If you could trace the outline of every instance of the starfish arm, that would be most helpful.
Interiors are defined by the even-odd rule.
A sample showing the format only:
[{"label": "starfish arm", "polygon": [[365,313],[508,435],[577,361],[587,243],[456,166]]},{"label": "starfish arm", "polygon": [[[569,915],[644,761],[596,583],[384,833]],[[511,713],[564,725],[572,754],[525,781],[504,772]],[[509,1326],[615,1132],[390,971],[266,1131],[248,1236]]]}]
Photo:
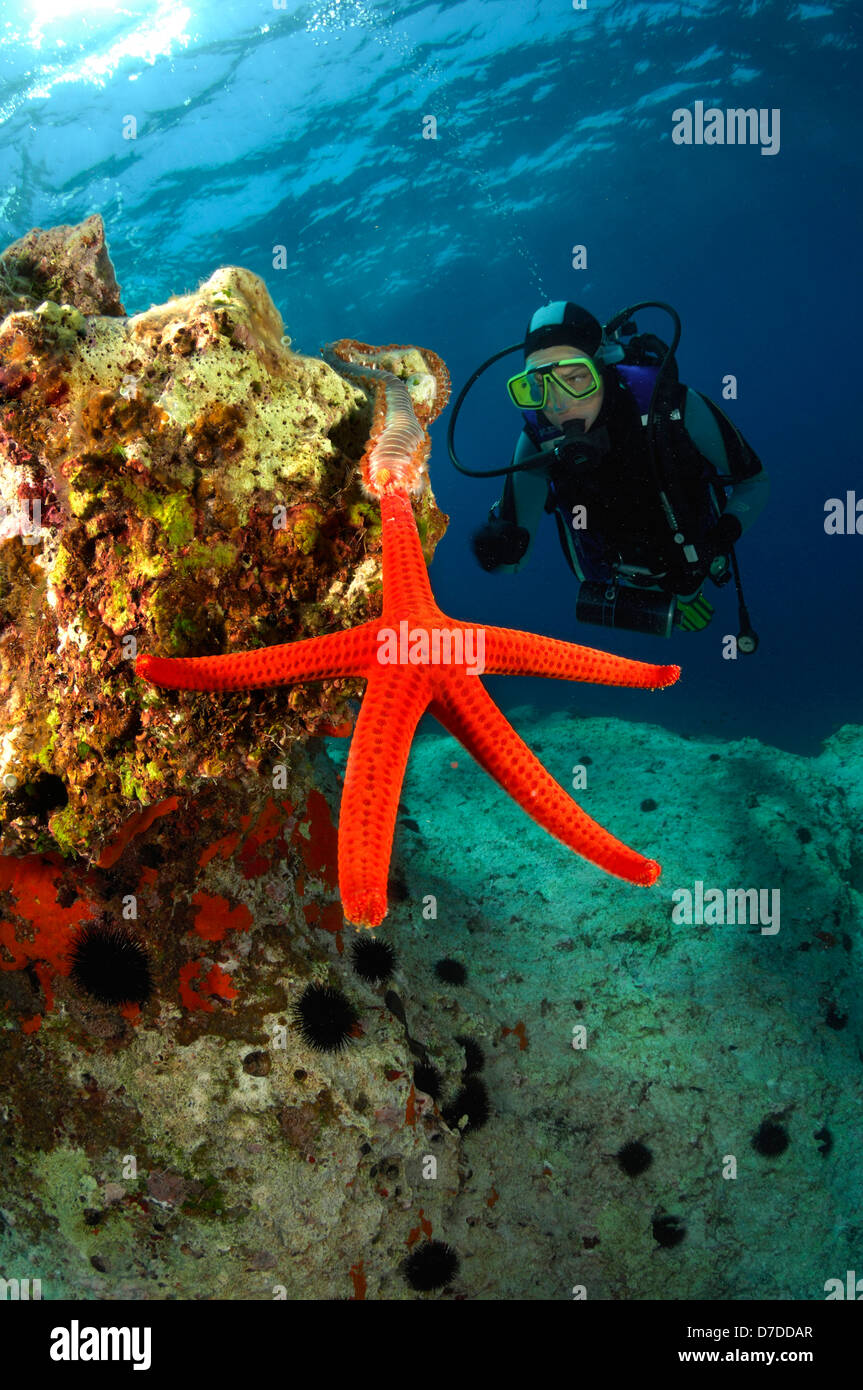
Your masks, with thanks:
[{"label": "starfish arm", "polygon": [[327,635],[231,654],[191,658],[165,658],[142,653],[136,659],[136,675],[159,686],[177,689],[219,691],[247,689],[340,677],[364,676],[373,655],[379,623],[375,622]]},{"label": "starfish arm", "polygon": [[[661,871],[658,863],[644,857],[618,840],[589,817],[555,781],[511,726],[476,677],[466,676],[459,686],[439,687],[430,710],[447,730],[463,744],[476,760],[544,829],[603,870],[633,883],[646,886],[655,882]],[[469,694],[464,690],[469,681]]]},{"label": "starfish arm", "polygon": [[680,668],[675,665],[658,665],[637,661],[584,646],[520,631],[497,627],[485,627],[485,669],[488,674],[530,675],[605,684],[655,689],[669,686],[679,678]]},{"label": "starfish arm", "polygon": [[387,912],[387,879],[400,793],[413,735],[430,697],[428,678],[417,669],[395,667],[370,674],[352,740],[341,801],[338,838],[339,889],[346,918],[357,926],[379,926]]},{"label": "starfish arm", "polygon": [[381,499],[384,573],[386,577],[382,620],[387,620],[391,612],[404,616],[411,612],[418,623],[422,621],[424,605],[428,605],[429,613],[439,614],[434,600],[410,499],[405,491],[397,491],[383,495]]}]

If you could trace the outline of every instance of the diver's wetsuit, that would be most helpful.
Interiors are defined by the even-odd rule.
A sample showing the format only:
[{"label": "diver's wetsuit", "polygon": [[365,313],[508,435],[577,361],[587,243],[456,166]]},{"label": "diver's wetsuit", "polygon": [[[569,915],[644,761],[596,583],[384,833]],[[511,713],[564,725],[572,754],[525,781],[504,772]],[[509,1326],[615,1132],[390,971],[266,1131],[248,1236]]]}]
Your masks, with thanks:
[{"label": "diver's wetsuit", "polygon": [[[765,506],[770,485],[760,460],[718,406],[697,391],[675,382],[666,387],[657,417],[657,452],[661,477],[655,476],[648,445],[646,420],[631,390],[612,365],[602,370],[605,393],[602,408],[590,431],[564,447],[560,460],[550,452],[566,438],[540,414],[519,438],[513,458],[514,464],[541,449],[549,454],[549,463],[508,475],[501,498],[491,516],[524,528],[530,541],[518,562],[496,566],[502,572],[517,572],[527,563],[542,511],[555,512],[561,544],[570,567],[580,580],[605,581],[616,571],[624,582],[680,595],[697,593],[715,550],[710,547],[710,534],[720,515],[736,517],[745,532]],[[664,491],[687,546],[677,543],[660,495]],[[573,526],[574,508],[586,508],[586,529]],[[731,496],[715,479],[719,474],[731,476]],[[579,444],[588,446],[579,459]]]}]

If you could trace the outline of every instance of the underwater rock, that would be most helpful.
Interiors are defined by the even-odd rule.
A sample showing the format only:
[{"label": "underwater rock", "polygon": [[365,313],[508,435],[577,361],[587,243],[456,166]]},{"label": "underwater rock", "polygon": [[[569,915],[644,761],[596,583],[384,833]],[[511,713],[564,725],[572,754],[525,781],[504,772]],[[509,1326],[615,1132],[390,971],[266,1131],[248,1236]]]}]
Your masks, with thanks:
[{"label": "underwater rock", "polygon": [[[0,1258],[5,1277],[42,1278],[43,1298],[289,1298],[408,1297],[399,1266],[418,1239],[448,1225],[448,1209],[466,1174],[460,1140],[412,1081],[412,1039],[379,988],[359,980],[344,949],[342,913],[335,899],[335,835],[325,798],[316,788],[295,808],[288,798],[304,794],[300,777],[285,794],[250,806],[226,831],[224,802],[215,783],[199,795],[192,815],[181,817],[169,802],[109,865],[86,876],[48,856],[0,859],[3,920],[0,924],[0,1089],[0,1183],[3,1189]],[[95,997],[64,958],[81,924],[90,921],[122,923],[147,950],[153,991],[143,1005],[117,1005]],[[357,1019],[343,1050],[323,1051],[303,1037],[300,1001],[321,984],[343,991]],[[437,1055],[447,1054],[448,1031],[445,1020],[423,1032]],[[332,774],[325,763],[314,775],[329,793]]]},{"label": "underwater rock", "polygon": [[[577,795],[585,810],[621,837],[652,835],[643,850],[662,854],[663,876],[648,891],[610,880],[554,843],[446,737],[421,735],[415,742],[403,789],[403,810],[418,820],[422,836],[401,832],[397,845],[409,909],[395,905],[392,924],[403,973],[426,991],[435,960],[452,953],[470,964],[467,985],[413,1005],[417,1034],[445,1009],[453,1035],[468,1031],[481,1040],[491,1112],[487,1125],[463,1139],[472,1171],[454,1202],[446,1236],[470,1259],[470,1297],[571,1299],[576,1288],[595,1299],[823,1300],[826,1280],[856,1267],[861,1160],[863,1013],[859,984],[863,891],[862,726],[846,726],[825,741],[820,757],[799,756],[750,739],[686,738],[660,727],[520,708],[507,715],[564,785],[576,764],[590,766],[587,787]],[[758,918],[728,913],[728,892],[756,889]],[[483,798],[482,841],[463,831]],[[620,1153],[649,1152],[650,1161],[626,1167]],[[647,818],[640,807],[651,794],[659,805]],[[470,1223],[469,1241],[453,1238]],[[687,921],[685,890],[694,906]]]},{"label": "underwater rock", "polygon": [[[34,1264],[46,1297],[361,1298],[388,1278],[407,1297],[399,1271],[406,1252],[440,1222],[461,1174],[458,1139],[412,1082],[414,1044],[380,992],[350,969],[336,887],[335,777],[312,735],[349,732],[358,685],[351,681],[213,697],[155,691],[134,678],[136,649],[186,656],[292,640],[372,618],[380,607],[380,516],[356,476],[371,422],[367,397],[322,361],[293,352],[262,280],[240,268],[220,269],[194,293],[126,318],[97,217],[78,227],[30,233],[0,258],[6,315],[0,327],[0,774],[4,799],[0,863],[0,1154],[0,1268],[8,1279]],[[321,1053],[303,1041],[296,1011],[306,991],[322,985],[344,992],[357,1016],[343,1053]],[[446,523],[428,490],[418,503],[418,527],[429,559]],[[112,979],[117,950],[136,961],[147,989]],[[413,355],[389,364],[422,392]],[[446,1180],[428,1187],[428,1154],[446,1166]]]},{"label": "underwater rock", "polygon": [[[356,681],[224,696],[215,711],[209,698],[158,692],[134,678],[135,651],[190,657],[289,641],[365,621],[380,610],[380,528],[378,508],[363,495],[355,470],[370,427],[366,397],[323,361],[294,352],[263,281],[243,268],[218,269],[197,291],[131,317],[124,315],[98,217],[77,227],[29,233],[1,261],[22,295],[0,325],[0,789],[4,793],[2,847],[5,853],[56,850],[93,860],[133,812],[173,795],[191,796],[207,777],[254,779],[297,740],[349,722]],[[428,491],[419,505],[419,524],[429,558],[446,523]]]},{"label": "underwater rock", "polygon": [[83,315],[123,316],[125,312],[107,246],[101,217],[94,215],[77,225],[63,225],[47,229],[35,228],[0,253],[0,319],[14,309],[34,308],[44,301],[72,305]]}]

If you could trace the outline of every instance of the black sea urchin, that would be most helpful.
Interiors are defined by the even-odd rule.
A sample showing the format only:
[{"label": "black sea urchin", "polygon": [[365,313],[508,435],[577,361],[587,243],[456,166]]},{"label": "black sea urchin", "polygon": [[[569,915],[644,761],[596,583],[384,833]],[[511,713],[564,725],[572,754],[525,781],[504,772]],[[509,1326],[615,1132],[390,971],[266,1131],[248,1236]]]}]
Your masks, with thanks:
[{"label": "black sea urchin", "polygon": [[652,1231],[654,1238],[661,1247],[667,1249],[673,1248],[684,1240],[686,1235],[686,1227],[683,1219],[675,1215],[660,1214],[654,1217],[652,1223]]},{"label": "black sea urchin", "polygon": [[789,1143],[789,1137],[786,1128],[781,1124],[765,1119],[752,1139],[752,1145],[759,1154],[766,1157],[777,1157],[785,1151]]},{"label": "black sea urchin", "polygon": [[153,985],[148,955],[140,941],[125,928],[98,922],[87,923],[78,933],[71,945],[71,977],[75,985],[102,1003],[114,1006],[126,1004],[143,1004],[151,997]]},{"label": "black sea urchin", "polygon": [[466,967],[460,962],[451,958],[444,958],[436,962],[434,967],[435,973],[442,982],[458,986],[464,985],[467,977]]},{"label": "black sea urchin", "polygon": [[654,1158],[649,1148],[640,1141],[630,1141],[623,1145],[616,1155],[617,1160],[622,1170],[628,1175],[633,1177],[641,1174],[649,1168]]},{"label": "black sea urchin", "polygon": [[424,1292],[444,1287],[452,1282],[459,1269],[459,1259],[454,1249],[446,1243],[438,1240],[427,1240],[412,1252],[403,1265],[404,1276],[413,1289]]},{"label": "black sea urchin", "polygon": [[305,989],[296,1006],[294,1015],[304,1042],[312,1049],[318,1051],[338,1051],[345,1047],[358,1020],[357,1014],[347,997],[339,990],[329,985],[311,984]]},{"label": "black sea urchin", "polygon": [[465,1059],[465,1064],[462,1075],[472,1075],[482,1070],[485,1064],[485,1057],[483,1049],[475,1039],[464,1035],[457,1035],[455,1041],[463,1048]]},{"label": "black sea urchin", "polygon": [[351,962],[356,973],[363,979],[370,983],[382,983],[389,980],[393,973],[396,962],[396,955],[392,946],[386,941],[367,935],[355,938],[351,952]]},{"label": "black sea urchin", "polygon": [[481,1127],[487,1122],[490,1112],[488,1092],[484,1083],[477,1076],[469,1076],[452,1102],[443,1109],[443,1116],[449,1127],[455,1129],[462,1116],[467,1116],[467,1121],[462,1133],[468,1133]]},{"label": "black sea urchin", "polygon": [[434,1100],[439,1100],[442,1089],[442,1077],[440,1072],[433,1064],[420,1062],[414,1067],[413,1078],[415,1086]]}]

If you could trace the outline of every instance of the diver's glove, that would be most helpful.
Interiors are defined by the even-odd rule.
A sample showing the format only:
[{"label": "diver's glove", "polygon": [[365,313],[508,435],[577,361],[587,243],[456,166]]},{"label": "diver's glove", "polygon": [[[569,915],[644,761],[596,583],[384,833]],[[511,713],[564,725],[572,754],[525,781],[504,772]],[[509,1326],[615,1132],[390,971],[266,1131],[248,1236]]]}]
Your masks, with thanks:
[{"label": "diver's glove", "polygon": [[476,531],[471,538],[471,547],[478,562],[485,571],[491,572],[503,565],[517,564],[524,556],[530,543],[530,533],[524,528],[512,522],[492,516],[487,523]]},{"label": "diver's glove", "polygon": [[728,513],[723,513],[715,525],[707,535],[704,542],[704,558],[709,561],[709,573],[714,580],[720,582],[728,568],[728,552],[742,534],[742,525],[737,517]]}]

